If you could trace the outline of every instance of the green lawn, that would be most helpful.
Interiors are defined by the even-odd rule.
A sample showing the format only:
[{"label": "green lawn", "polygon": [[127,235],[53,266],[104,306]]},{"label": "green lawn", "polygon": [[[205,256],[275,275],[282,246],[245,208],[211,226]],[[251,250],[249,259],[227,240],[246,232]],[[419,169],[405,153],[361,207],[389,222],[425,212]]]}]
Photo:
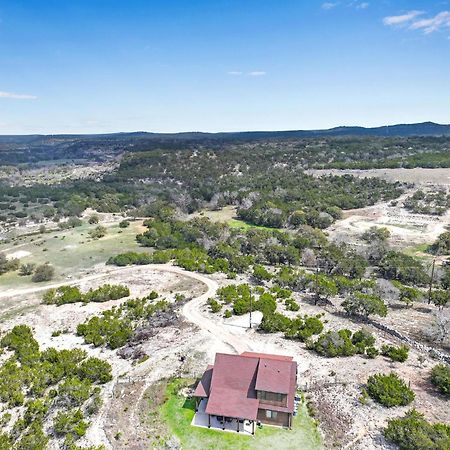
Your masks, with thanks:
[{"label": "green lawn", "polygon": [[[128,228],[122,229],[116,224],[107,226],[107,235],[101,239],[93,240],[89,238],[88,233],[97,226],[85,223],[81,226],[68,230],[63,230],[19,238],[12,243],[0,245],[0,251],[7,249],[9,254],[19,251],[25,251],[31,254],[20,259],[21,263],[33,263],[38,265],[48,262],[54,266],[56,271],[54,281],[64,280],[69,275],[74,275],[80,271],[89,269],[97,264],[106,262],[109,257],[126,251],[141,251],[135,239],[136,235],[142,231],[142,221],[131,222]],[[17,272],[10,272],[0,276],[0,285],[5,288],[27,287],[36,284],[31,282],[31,276],[20,277]]]},{"label": "green lawn", "polygon": [[[433,258],[433,254],[427,254],[428,246],[429,248],[430,244],[421,244],[414,246],[403,249],[403,253],[408,254],[406,255],[416,257],[423,260],[428,260]],[[417,253],[421,253],[421,255],[417,255]]]},{"label": "green lawn", "polygon": [[237,219],[229,219],[227,223],[230,227],[234,228],[238,228],[246,230],[254,228],[268,230],[272,231],[276,229],[272,228],[261,226],[250,224],[244,221]]},{"label": "green lawn", "polygon": [[160,412],[170,431],[178,437],[184,450],[202,450],[206,449],[217,450],[244,450],[248,449],[263,450],[277,449],[290,450],[316,450],[323,449],[321,438],[314,421],[309,416],[304,403],[299,409],[299,415],[294,418],[292,430],[282,429],[277,427],[265,426],[256,430],[255,436],[245,436],[234,433],[212,430],[191,426],[191,422],[195,412],[195,400],[177,395],[180,387],[186,385],[186,380],[177,379],[171,382],[168,386],[166,392],[167,399],[161,407]]},{"label": "green lawn", "polygon": [[231,227],[236,228],[247,230],[253,228],[269,230],[276,230],[272,228],[250,224],[244,221],[236,218],[236,207],[232,206],[227,206],[221,209],[212,211],[210,210],[205,210],[193,214],[188,218],[201,217],[205,217],[209,218],[212,222],[220,222],[225,223]]}]

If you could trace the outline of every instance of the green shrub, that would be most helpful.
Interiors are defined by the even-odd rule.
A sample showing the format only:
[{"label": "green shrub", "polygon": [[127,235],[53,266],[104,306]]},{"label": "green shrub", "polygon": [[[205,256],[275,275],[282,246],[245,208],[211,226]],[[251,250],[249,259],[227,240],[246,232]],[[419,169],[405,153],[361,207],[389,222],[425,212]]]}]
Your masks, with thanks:
[{"label": "green shrub", "polygon": [[379,350],[372,346],[366,348],[366,354],[368,358],[372,359],[376,358],[379,354]]},{"label": "green shrub", "polygon": [[282,314],[276,312],[271,314],[264,314],[261,322],[258,328],[259,331],[263,331],[269,333],[279,332],[283,332],[287,330],[290,324],[290,319]]},{"label": "green shrub", "polygon": [[155,257],[148,253],[144,253],[129,252],[121,254],[109,258],[106,264],[113,265],[121,266],[134,265],[145,265],[153,263]]},{"label": "green shrub", "polygon": [[89,217],[88,222],[90,224],[95,224],[99,223],[99,219],[100,220],[98,215],[96,214],[94,214]]},{"label": "green shrub", "polygon": [[87,430],[89,426],[89,423],[85,421],[82,411],[79,409],[67,412],[60,411],[54,419],[53,424],[53,429],[57,435],[62,436],[71,435],[75,440],[80,438],[85,435]]},{"label": "green shrub", "polygon": [[355,292],[346,299],[342,304],[342,306],[349,315],[354,315],[361,316],[366,318],[372,315],[377,315],[383,317],[387,316],[387,307],[383,300],[379,296],[372,294],[368,294],[359,292]]},{"label": "green shrub", "polygon": [[103,302],[111,300],[115,300],[129,296],[130,292],[127,286],[121,285],[112,285],[106,284],[96,289],[91,289],[84,294],[81,293],[78,287],[72,286],[62,286],[55,289],[51,289],[46,292],[43,297],[43,304],[55,304],[58,306],[69,303],[84,302],[84,303],[95,302]]},{"label": "green shrub", "polygon": [[269,281],[272,279],[272,275],[264,266],[260,265],[255,265],[253,269],[253,271],[252,275],[256,280],[260,282],[263,281]]},{"label": "green shrub", "polygon": [[329,331],[319,336],[319,338],[314,342],[309,343],[308,348],[312,349],[321,355],[328,357],[335,357],[350,356],[354,355],[357,351],[351,340],[351,331],[349,330],[343,329],[338,331]]},{"label": "green shrub", "polygon": [[434,366],[431,372],[431,381],[438,389],[441,393],[450,398],[450,366],[443,364],[439,364]]},{"label": "green shrub", "polygon": [[294,312],[299,311],[300,307],[297,302],[293,299],[291,298],[289,298],[285,300],[285,304],[286,308],[288,311],[292,311]]},{"label": "green shrub", "polygon": [[31,328],[26,325],[17,325],[0,340],[0,346],[14,352],[16,357],[22,364],[27,365],[31,364],[37,361],[40,355],[38,342],[34,338]]},{"label": "green shrub", "polygon": [[213,298],[209,298],[207,304],[209,305],[211,312],[216,313],[220,311],[222,307],[222,305],[214,299]]},{"label": "green shrub", "polygon": [[318,335],[322,332],[324,327],[322,322],[318,316],[309,316],[305,315],[304,317],[298,316],[297,318],[290,320],[290,321],[285,331],[285,337],[291,339],[298,339],[303,342],[304,342],[310,338],[314,335]]},{"label": "green shrub", "polygon": [[126,228],[128,228],[130,226],[130,222],[128,220],[124,220],[119,223],[119,227],[123,229]]},{"label": "green shrub", "polygon": [[353,334],[352,338],[352,342],[355,346],[357,350],[357,353],[364,354],[366,347],[373,347],[375,340],[374,336],[368,331],[364,329],[361,329]]},{"label": "green shrub", "polygon": [[100,225],[88,233],[91,238],[94,239],[99,239],[107,235],[107,230],[104,226]]},{"label": "green shrub", "polygon": [[59,398],[58,400],[62,405],[70,407],[79,407],[90,397],[91,393],[91,383],[89,379],[85,379],[81,380],[76,376],[72,376],[64,380],[58,387],[58,394]]},{"label": "green shrub", "polygon": [[15,445],[14,450],[46,450],[49,438],[44,432],[42,423],[38,421],[34,421],[24,432],[21,437]]},{"label": "green shrub", "polygon": [[124,285],[112,285],[106,284],[95,289],[90,289],[83,297],[83,302],[103,302],[111,300],[115,300],[127,297],[131,294],[128,287]]},{"label": "green shrub", "polygon": [[19,275],[22,276],[27,276],[32,275],[35,269],[35,264],[31,263],[25,263],[21,265],[19,269]]},{"label": "green shrub", "polygon": [[98,383],[102,384],[112,380],[112,370],[111,366],[108,362],[94,357],[90,357],[82,362],[78,369],[78,375],[81,380],[87,379],[93,383]]},{"label": "green shrub", "polygon": [[385,438],[390,442],[398,446],[399,450],[444,450],[450,448],[450,426],[447,424],[431,424],[424,419],[424,416],[413,409],[400,418],[389,419],[387,427],[383,431]]},{"label": "green shrub", "polygon": [[409,353],[409,349],[407,346],[403,345],[397,347],[395,346],[383,345],[381,348],[381,352],[383,356],[389,357],[391,360],[399,362],[403,362],[407,360]]},{"label": "green shrub", "polygon": [[376,374],[368,378],[367,387],[368,394],[376,401],[386,407],[401,406],[407,405],[413,401],[415,397],[414,393],[396,373],[392,373],[390,374]]},{"label": "green shrub", "polygon": [[32,281],[35,282],[43,282],[52,280],[55,272],[54,267],[47,263],[36,267],[36,268],[32,277]]}]

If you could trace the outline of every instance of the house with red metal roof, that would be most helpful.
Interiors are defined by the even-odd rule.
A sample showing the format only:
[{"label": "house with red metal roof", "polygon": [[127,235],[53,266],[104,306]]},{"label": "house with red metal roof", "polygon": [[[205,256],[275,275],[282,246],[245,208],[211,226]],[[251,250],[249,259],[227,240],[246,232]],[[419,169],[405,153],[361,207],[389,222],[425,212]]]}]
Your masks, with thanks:
[{"label": "house with red metal roof", "polygon": [[250,352],[245,352],[240,355],[217,353],[215,357],[214,365],[208,366],[196,388],[194,394],[196,398],[196,413],[206,415],[208,428],[217,427],[239,431],[250,430],[254,435],[256,422],[287,427],[291,428],[297,382],[297,365],[292,357]]}]

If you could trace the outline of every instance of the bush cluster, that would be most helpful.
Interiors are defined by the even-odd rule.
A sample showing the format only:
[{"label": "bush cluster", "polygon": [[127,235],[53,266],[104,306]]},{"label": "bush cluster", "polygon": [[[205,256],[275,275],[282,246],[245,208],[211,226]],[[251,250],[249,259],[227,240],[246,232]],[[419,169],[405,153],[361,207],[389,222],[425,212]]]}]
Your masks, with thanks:
[{"label": "bush cluster", "polygon": [[388,345],[384,345],[381,347],[381,351],[382,355],[387,357],[391,359],[392,361],[403,362],[407,360],[409,353],[409,349],[407,346],[403,345],[397,347]]},{"label": "bush cluster", "polygon": [[388,424],[383,433],[387,440],[398,446],[399,450],[442,450],[450,448],[450,425],[437,423],[433,424],[426,421],[423,415],[413,409],[408,412],[402,417],[389,420]]},{"label": "bush cluster", "polygon": [[45,449],[50,439],[43,429],[44,420],[51,418],[57,410],[58,412],[53,419],[53,431],[59,436],[64,438],[64,444],[67,448],[77,440],[85,434],[88,424],[82,411],[90,414],[96,411],[88,406],[92,403],[100,404],[99,386],[113,379],[110,363],[94,357],[88,358],[86,352],[80,349],[66,350],[58,350],[51,348],[41,351],[31,329],[25,325],[19,325],[4,335],[0,342],[0,346],[5,352],[12,352],[0,368],[0,401],[11,407],[22,406],[19,416],[13,425],[10,433],[0,433],[0,449],[28,450]]},{"label": "bush cluster", "polygon": [[137,327],[157,312],[167,309],[169,305],[166,301],[162,300],[155,303],[150,303],[155,299],[154,292],[150,296],[140,299],[131,299],[120,305],[103,312],[100,316],[95,316],[82,323],[77,326],[77,335],[82,336],[87,344],[92,344],[97,347],[102,346],[106,346],[112,349],[123,347],[129,341]]},{"label": "bush cluster", "polygon": [[376,374],[368,378],[367,385],[367,391],[370,397],[379,403],[386,407],[401,406],[407,405],[413,401],[415,397],[414,393],[402,379],[395,373],[389,374]]},{"label": "bush cluster", "polygon": [[434,366],[431,372],[431,381],[444,396],[450,397],[450,367],[445,364],[439,364]]},{"label": "bush cluster", "polygon": [[323,356],[330,357],[337,357],[352,356],[356,354],[365,354],[370,358],[376,357],[378,352],[373,346],[375,342],[374,336],[368,331],[363,329],[353,333],[347,329],[343,329],[336,331],[329,331],[322,334],[314,341],[311,341],[307,343],[308,348],[313,350]]},{"label": "bush cluster", "polygon": [[131,294],[128,287],[124,285],[112,285],[106,284],[95,289],[89,289],[86,293],[82,293],[78,287],[74,286],[63,286],[46,291],[43,297],[43,304],[54,304],[58,306],[69,303],[84,302],[82,303],[97,302],[105,302],[111,300],[115,300],[127,297]]}]

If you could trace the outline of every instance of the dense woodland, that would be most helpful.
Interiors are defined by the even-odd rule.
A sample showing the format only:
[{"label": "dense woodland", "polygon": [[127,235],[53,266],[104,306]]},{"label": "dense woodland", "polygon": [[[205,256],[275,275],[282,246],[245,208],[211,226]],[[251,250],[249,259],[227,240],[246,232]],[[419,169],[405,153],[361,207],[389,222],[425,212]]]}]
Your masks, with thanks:
[{"label": "dense woodland", "polygon": [[[120,167],[101,180],[80,180],[54,186],[10,186],[0,182],[0,223],[15,223],[27,219],[38,221],[50,218],[57,220],[65,216],[76,216],[88,206],[103,212],[118,212],[133,209],[137,214],[145,215],[145,207],[157,198],[177,207],[183,212],[194,212],[204,207],[217,208],[227,205],[235,205],[241,218],[253,224],[271,227],[295,227],[304,223],[323,229],[340,216],[340,210],[371,205],[378,201],[395,199],[402,192],[402,186],[375,179],[358,179],[350,177],[326,177],[319,179],[306,175],[304,171],[313,168],[446,167],[450,166],[449,151],[450,137],[381,137],[252,138],[156,138],[150,139],[138,133],[111,137],[55,137],[51,140],[38,137],[19,142],[0,140],[0,164],[22,164],[23,169],[50,160],[59,163],[70,161],[85,163],[121,158]],[[419,207],[423,199],[411,199],[411,206]],[[436,198],[436,214],[440,213],[442,200]]]}]

